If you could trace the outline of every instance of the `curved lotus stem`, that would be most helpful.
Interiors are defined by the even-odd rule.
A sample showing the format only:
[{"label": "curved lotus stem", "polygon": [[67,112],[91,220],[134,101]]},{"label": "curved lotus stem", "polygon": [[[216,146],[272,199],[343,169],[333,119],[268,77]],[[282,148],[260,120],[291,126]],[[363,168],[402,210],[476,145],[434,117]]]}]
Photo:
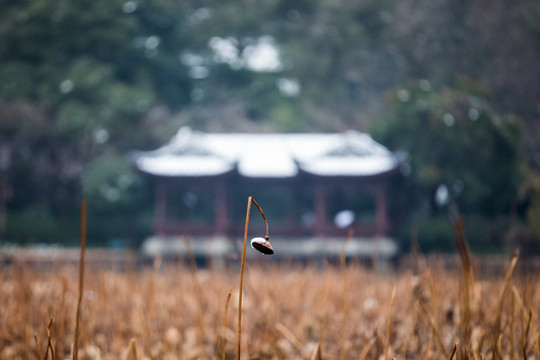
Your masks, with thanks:
[{"label": "curved lotus stem", "polygon": [[266,233],[265,238],[268,242],[269,238],[269,229],[268,225],[267,220],[262,209],[259,205],[255,200],[254,198],[250,197],[251,201],[255,204],[262,216],[265,223],[266,229]]},{"label": "curved lotus stem", "polygon": [[[251,195],[248,199],[245,227],[243,248],[240,273],[239,292],[238,321],[238,328],[237,351],[237,360],[240,360],[241,348],[241,324],[242,306],[243,284],[243,277],[245,261],[245,257],[247,244],[247,239],[249,220],[250,215],[251,203],[254,203],[263,217],[266,227],[266,235],[264,240],[260,238],[265,245],[260,244],[260,240],[253,239],[251,243],[254,248],[260,251],[264,254],[273,254],[273,250],[269,242],[269,235],[268,224],[265,215],[261,208]],[[260,246],[261,248],[255,247],[253,240],[256,240],[257,246]],[[264,248],[264,251],[260,249]]]}]

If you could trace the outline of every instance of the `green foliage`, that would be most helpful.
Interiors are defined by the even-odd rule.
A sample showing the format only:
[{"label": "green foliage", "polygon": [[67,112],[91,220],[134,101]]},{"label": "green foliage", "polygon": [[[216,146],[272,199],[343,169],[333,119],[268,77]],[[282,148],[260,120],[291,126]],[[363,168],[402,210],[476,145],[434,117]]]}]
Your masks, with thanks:
[{"label": "green foliage", "polygon": [[10,212],[5,235],[14,242],[24,244],[38,244],[42,243],[55,244],[68,242],[77,237],[76,229],[78,225],[77,217],[59,217],[54,215],[49,207],[41,204],[26,209]]},{"label": "green foliage", "polygon": [[103,245],[114,238],[121,238],[127,241],[132,245],[141,241],[143,236],[149,233],[152,204],[150,196],[152,193],[147,183],[135,173],[127,160],[123,157],[111,155],[104,155],[92,161],[82,174],[82,180],[83,194],[87,197],[89,223],[94,224],[89,230],[89,237],[93,245],[99,244]]},{"label": "green foliage", "polygon": [[[419,217],[404,226],[402,230],[397,234],[400,244],[400,248],[406,251],[410,249],[412,236],[417,236],[416,240],[421,251],[426,252],[452,252],[456,250],[455,243],[455,232],[452,225],[451,218],[442,214],[439,215]],[[500,252],[504,249],[508,242],[507,235],[511,229],[509,225],[509,219],[504,216],[489,219],[482,215],[471,215],[464,218],[465,233],[467,238],[467,241],[472,251],[480,253],[493,252],[491,251]]]},{"label": "green foliage", "polygon": [[521,136],[521,126],[517,117],[498,114],[491,106],[489,100],[458,88],[443,88],[437,91],[432,90],[426,79],[389,93],[389,111],[386,117],[374,123],[372,130],[374,137],[391,148],[402,152],[406,158],[411,170],[409,177],[409,185],[412,190],[412,203],[416,202],[416,206],[427,203],[432,212],[436,210],[433,197],[436,190],[440,185],[445,185],[450,191],[450,199],[466,214],[482,213],[491,216],[508,211],[510,203],[516,198],[521,176],[522,155],[520,150]]},{"label": "green foliage", "polygon": [[[423,80],[389,92],[388,98],[389,110],[386,116],[373,124],[373,134],[375,138],[402,154],[405,162],[405,193],[409,196],[396,200],[406,202],[401,207],[403,213],[408,214],[408,223],[419,217],[418,224],[419,243],[424,250],[453,250],[454,235],[447,212],[457,210],[465,216],[468,239],[472,246],[481,249],[504,246],[504,236],[510,228],[509,216],[518,200],[518,192],[522,177],[523,160],[521,149],[521,123],[515,116],[501,115],[494,110],[487,91],[473,82],[461,79],[455,87],[433,90],[429,81]],[[448,190],[447,199],[442,198],[437,201],[437,193],[442,187]]]},{"label": "green foliage", "polygon": [[540,236],[536,233],[537,229],[536,229],[519,224],[520,225],[515,226],[507,233],[506,238],[506,246],[511,249],[520,249],[520,256],[523,256],[524,258],[531,257],[537,257],[540,253]]},{"label": "green foliage", "polygon": [[139,177],[135,174],[130,165],[123,157],[104,155],[92,161],[85,170],[82,175],[82,181],[83,193],[87,198],[93,209],[101,211],[114,212],[129,208],[137,201],[138,193],[137,188],[141,186]]},{"label": "green foliage", "polygon": [[[416,227],[418,245],[423,252],[431,252],[435,251],[450,252],[455,250],[455,241],[452,226],[447,217],[440,217],[427,218],[417,221],[411,225]],[[409,225],[401,235],[400,239],[402,248],[407,249],[411,239],[411,228]]]},{"label": "green foliage", "polygon": [[5,99],[30,98],[34,88],[34,80],[31,75],[32,73],[32,67],[28,63],[14,62],[4,62],[0,68],[0,95]]},{"label": "green foliage", "polygon": [[[110,177],[119,176],[118,187],[126,183],[125,178],[134,175],[125,171],[127,164],[118,162],[106,165],[102,155],[155,144],[152,133],[142,127],[147,113],[155,104],[158,97],[162,103],[173,97],[170,106],[185,103],[185,75],[175,49],[177,40],[185,36],[179,23],[173,20],[180,9],[177,5],[145,5],[141,3],[120,1],[82,1],[74,2],[23,1],[4,4],[0,19],[0,56],[2,63],[0,70],[0,100],[2,104],[0,132],[4,162],[0,182],[7,184],[10,196],[5,200],[8,211],[8,228],[17,229],[35,204],[47,204],[48,214],[43,220],[49,227],[38,228],[45,234],[78,208],[81,196],[81,180],[98,210],[109,212],[140,204],[130,200],[123,194],[121,201],[104,201],[97,193],[98,183],[103,180],[106,185]],[[5,234],[19,237],[16,230]],[[166,57],[160,49],[169,49]],[[57,241],[67,240],[60,235]]]},{"label": "green foliage", "polygon": [[[444,210],[434,205],[433,195],[439,185],[444,183],[461,212],[495,218],[508,211],[511,203],[518,202],[519,216],[528,214],[529,224],[535,227],[540,201],[536,190],[527,187],[520,178],[521,149],[525,149],[531,168],[540,169],[535,157],[540,139],[537,128],[540,73],[538,37],[538,5],[531,0],[510,7],[498,2],[486,3],[442,1],[373,1],[275,0],[263,2],[210,1],[133,1],[117,0],[43,1],[3,1],[0,16],[0,183],[9,188],[9,198],[2,200],[12,220],[32,207],[46,205],[51,219],[59,219],[77,211],[83,186],[99,224],[113,224],[95,237],[133,237],[120,220],[106,221],[105,214],[120,212],[148,218],[149,198],[147,183],[134,181],[146,195],[139,199],[126,189],[117,201],[106,200],[104,186],[119,190],[118,178],[131,172],[118,156],[134,149],[150,149],[167,141],[180,124],[211,131],[339,131],[349,128],[364,130],[375,113],[374,133],[382,143],[407,154],[412,173],[404,181],[405,190],[395,196],[402,202],[396,208],[416,214],[438,214]],[[255,71],[248,66],[248,55],[260,41],[274,44],[281,64],[272,71]],[[229,46],[224,56],[212,44],[220,40]],[[388,117],[381,118],[383,98],[388,92]],[[418,84],[405,84],[411,78],[429,79]],[[149,231],[148,221],[141,219],[142,233]],[[516,188],[521,187],[523,196],[516,201]],[[296,88],[288,92],[282,85],[287,83]]]},{"label": "green foliage", "polygon": [[519,229],[513,234],[514,238],[510,240],[522,244],[524,247],[534,249],[534,253],[540,253],[540,177],[540,173],[527,169],[523,186],[522,191],[528,195],[530,202],[526,212],[526,219],[527,229]]},{"label": "green foliage", "polygon": [[540,238],[540,224],[538,220],[540,217],[540,194],[538,191],[533,194],[530,206],[527,212],[527,219],[529,224],[532,231],[536,236]]}]

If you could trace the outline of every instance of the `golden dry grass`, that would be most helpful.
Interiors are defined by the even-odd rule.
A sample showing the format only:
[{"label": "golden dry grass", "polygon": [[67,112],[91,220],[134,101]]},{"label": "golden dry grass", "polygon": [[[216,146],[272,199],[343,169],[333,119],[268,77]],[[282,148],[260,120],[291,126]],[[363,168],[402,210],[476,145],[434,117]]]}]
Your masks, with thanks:
[{"label": "golden dry grass", "polygon": [[[463,275],[459,272],[446,270],[436,262],[416,272],[406,269],[380,274],[358,265],[350,265],[346,268],[323,266],[277,266],[255,260],[246,261],[243,303],[242,359],[382,359],[388,352],[388,358],[428,359],[473,358],[538,359],[538,311],[540,307],[540,285],[537,274],[515,274],[506,281],[504,274],[495,278],[476,273],[471,289],[468,317],[463,316]],[[81,311],[78,359],[221,359],[224,344],[227,359],[235,359],[238,304],[238,269],[198,270],[194,277],[190,267],[176,264],[157,263],[155,268],[123,272],[87,268]],[[75,330],[78,295],[78,269],[74,266],[38,271],[26,266],[13,265],[0,270],[0,359],[43,359],[47,351],[47,329],[52,318],[51,344],[57,359],[69,359]],[[228,307],[227,328],[223,328],[226,305],[231,288],[232,294]],[[468,345],[463,342],[463,321],[467,322],[466,336]],[[505,268],[511,268],[509,258]],[[452,354],[457,343],[459,350]]]}]

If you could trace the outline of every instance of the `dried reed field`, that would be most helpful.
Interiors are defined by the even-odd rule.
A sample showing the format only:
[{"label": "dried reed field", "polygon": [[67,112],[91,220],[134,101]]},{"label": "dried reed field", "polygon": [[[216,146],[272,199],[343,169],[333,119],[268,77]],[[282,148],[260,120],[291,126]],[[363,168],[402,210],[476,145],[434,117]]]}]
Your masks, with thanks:
[{"label": "dried reed field", "polygon": [[[382,274],[360,265],[278,265],[255,258],[245,262],[242,313],[242,359],[465,359],[540,359],[537,316],[540,305],[538,274],[526,274],[514,267],[516,258],[506,264],[507,276],[492,277],[474,273],[466,277],[467,271],[449,271],[436,262],[407,268]],[[144,269],[119,271],[88,268],[82,293],[77,355],[79,359],[232,359],[237,357],[238,267],[216,270],[196,269],[191,265],[158,262]],[[66,359],[72,357],[78,297],[78,270],[73,266],[40,270],[26,266],[11,265],[0,271],[0,359]]]},{"label": "dried reed field", "polygon": [[251,239],[252,248],[265,254],[273,254],[274,250],[269,241],[269,227],[263,211],[256,201],[249,196],[247,208],[242,256],[238,267],[209,270],[198,269],[188,240],[189,267],[182,264],[162,264],[161,259],[155,259],[153,269],[114,271],[94,267],[85,277],[86,221],[86,200],[81,205],[81,240],[79,266],[38,269],[16,263],[0,270],[0,359],[127,359],[377,359],[404,358],[417,359],[540,359],[539,331],[537,321],[540,298],[537,274],[514,276],[519,255],[514,253],[504,277],[475,277],[474,264],[465,239],[462,220],[454,219],[454,226],[461,267],[459,271],[449,271],[439,262],[426,263],[414,250],[408,267],[382,274],[357,264],[347,265],[345,247],[352,235],[350,231],[337,267],[324,262],[315,265],[281,264],[257,258],[245,261],[251,203],[257,207],[266,225],[266,236]]}]

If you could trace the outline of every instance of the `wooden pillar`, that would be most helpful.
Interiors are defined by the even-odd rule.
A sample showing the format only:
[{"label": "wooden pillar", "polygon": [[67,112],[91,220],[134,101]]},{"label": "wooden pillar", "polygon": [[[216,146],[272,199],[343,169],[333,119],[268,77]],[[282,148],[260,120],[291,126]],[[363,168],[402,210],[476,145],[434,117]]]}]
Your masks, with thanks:
[{"label": "wooden pillar", "polygon": [[228,219],[227,208],[227,199],[226,186],[223,181],[217,181],[215,187],[216,200],[215,203],[215,224],[216,233],[220,235],[226,235],[228,231],[229,224]]},{"label": "wooden pillar", "polygon": [[376,230],[376,235],[386,235],[388,228],[387,212],[386,195],[386,190],[384,185],[381,184],[376,187]]},{"label": "wooden pillar", "polygon": [[165,228],[167,221],[167,186],[162,179],[158,179],[156,189],[155,204],[154,225],[155,233],[159,235],[165,235]]},{"label": "wooden pillar", "polygon": [[326,187],[322,184],[317,184],[314,189],[315,193],[315,214],[316,218],[314,226],[316,236],[317,235],[325,235],[327,229],[326,216],[326,192],[327,194]]}]

